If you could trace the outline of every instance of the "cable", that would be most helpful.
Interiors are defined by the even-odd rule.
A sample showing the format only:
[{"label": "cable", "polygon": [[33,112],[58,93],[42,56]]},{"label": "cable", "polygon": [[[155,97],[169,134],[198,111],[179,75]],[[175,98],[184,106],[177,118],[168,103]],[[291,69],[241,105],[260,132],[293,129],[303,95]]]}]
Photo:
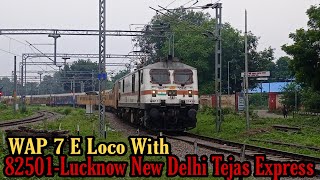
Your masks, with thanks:
[{"label": "cable", "polygon": [[8,51],[1,49],[0,50],[6,53],[11,54],[17,56],[22,57],[22,56]]},{"label": "cable", "polygon": [[27,44],[22,42],[22,41],[16,39],[8,36],[6,35],[2,35],[5,37],[10,38],[8,39],[13,40],[22,44],[27,45]]},{"label": "cable", "polygon": [[177,18],[174,18],[166,14],[161,12],[158,10],[151,7],[148,7],[163,15],[170,18],[172,20],[168,20],[171,22],[176,21],[174,22],[178,21],[182,23],[183,21],[189,23],[189,25],[193,25],[191,26],[187,26],[187,27],[196,31],[199,31],[196,29],[200,26],[194,24],[190,24],[191,22],[183,20],[180,20],[180,17],[178,15],[171,11],[167,9],[160,6],[158,6],[165,10],[171,13],[172,13],[172,14],[177,16]]},{"label": "cable", "polygon": [[[35,53],[35,51],[31,47],[35,48],[39,52],[43,55],[52,61],[53,61],[50,57],[46,56],[44,53],[27,41],[25,41],[30,44],[29,47]],[[52,68],[53,70],[56,70],[56,69],[54,69],[50,64],[49,67]],[[40,57],[39,59],[41,59]],[[30,46],[32,46],[30,47]],[[34,62],[32,61],[32,62]],[[40,66],[39,66],[40,67]]]},{"label": "cable", "polygon": [[171,3],[166,6],[166,8],[172,4],[178,0],[173,0]]},{"label": "cable", "polygon": [[183,7],[193,1],[195,0],[191,0],[186,3],[181,6]]}]

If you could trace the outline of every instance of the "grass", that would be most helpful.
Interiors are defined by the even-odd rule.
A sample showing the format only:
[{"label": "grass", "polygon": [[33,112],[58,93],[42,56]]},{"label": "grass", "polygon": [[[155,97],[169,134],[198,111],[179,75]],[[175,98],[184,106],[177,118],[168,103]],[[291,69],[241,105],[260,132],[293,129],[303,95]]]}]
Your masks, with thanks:
[{"label": "grass", "polygon": [[34,106],[30,106],[25,112],[23,112],[20,110],[19,110],[15,112],[13,111],[13,107],[9,107],[6,105],[0,104],[0,121],[12,120],[16,119],[20,119],[25,118],[31,116],[35,113],[35,111],[39,110],[39,108]]},{"label": "grass", "polygon": [[[84,110],[80,109],[64,108],[54,108],[44,107],[43,109],[59,112],[65,115],[64,117],[53,122],[44,122],[37,125],[33,128],[42,129],[58,130],[60,125],[62,130],[69,130],[71,135],[77,136],[76,128],[78,124],[80,127],[80,135],[84,137],[85,136],[90,136],[94,135],[97,136],[95,127],[97,127],[97,116],[89,117],[91,116],[86,116]],[[108,131],[107,139],[96,138],[95,143],[96,145],[100,142],[123,142],[127,144],[128,150],[127,154],[124,156],[95,156],[93,161],[125,161],[130,162],[129,156],[131,155],[131,152],[128,140],[121,132],[117,131]],[[3,148],[1,140],[0,143],[0,159],[1,157],[0,165],[0,169],[3,170],[3,159],[8,152],[7,150]],[[144,161],[160,161],[165,162],[166,158],[163,156],[148,156],[144,158]],[[68,161],[81,161],[85,160],[85,155],[81,156],[68,156]],[[130,166],[127,169],[127,177],[116,179],[139,179],[137,178],[130,178],[128,175],[130,171]],[[166,167],[164,167],[162,177],[152,179],[167,179],[165,173]],[[40,179],[63,179],[56,176],[53,178],[48,178],[44,177]],[[0,180],[5,178],[2,173],[4,171],[0,171]],[[52,154],[54,150],[50,149],[45,154]],[[222,178],[215,178],[211,177],[206,179],[224,179]],[[62,178],[65,179],[83,179],[81,178]],[[87,178],[90,179],[104,179],[102,178]],[[202,178],[187,178],[190,179],[204,179]],[[180,179],[180,177],[176,177],[172,179]],[[26,178],[15,178],[18,179],[28,179]],[[39,179],[34,177],[29,179]],[[149,178],[140,178],[143,179],[151,179]],[[57,163],[55,160],[55,164]]]},{"label": "grass", "polygon": [[[211,112],[203,111],[198,114],[198,118],[197,127],[190,132],[202,135],[229,140],[262,146],[287,151],[320,157],[320,152],[302,148],[298,148],[259,142],[251,141],[251,139],[267,140],[272,141],[278,141],[287,143],[296,144],[307,146],[311,146],[320,147],[320,122],[318,118],[310,117],[298,117],[286,119],[264,118],[259,118],[255,117],[251,120],[250,125],[250,130],[246,130],[246,122],[244,117],[233,113],[225,115],[221,127],[221,132],[219,133],[216,132],[215,122],[215,118]],[[301,127],[302,131],[300,133],[288,132],[279,131],[272,128],[274,124],[281,125],[296,126]]]}]

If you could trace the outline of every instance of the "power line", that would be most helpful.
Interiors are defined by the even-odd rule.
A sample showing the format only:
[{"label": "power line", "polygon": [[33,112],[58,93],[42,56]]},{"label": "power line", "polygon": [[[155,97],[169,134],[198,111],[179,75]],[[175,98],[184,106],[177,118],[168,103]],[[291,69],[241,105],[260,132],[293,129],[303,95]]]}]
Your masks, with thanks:
[{"label": "power line", "polygon": [[10,37],[6,35],[3,35],[3,36],[15,41],[25,45],[27,45],[27,44],[21,41],[14,38]]},{"label": "power line", "polygon": [[166,8],[173,4],[173,3],[177,1],[178,0],[173,0],[171,3],[166,6]]},{"label": "power line", "polygon": [[6,53],[11,54],[17,56],[22,57],[22,56],[8,51],[6,50],[0,49],[2,51]]}]

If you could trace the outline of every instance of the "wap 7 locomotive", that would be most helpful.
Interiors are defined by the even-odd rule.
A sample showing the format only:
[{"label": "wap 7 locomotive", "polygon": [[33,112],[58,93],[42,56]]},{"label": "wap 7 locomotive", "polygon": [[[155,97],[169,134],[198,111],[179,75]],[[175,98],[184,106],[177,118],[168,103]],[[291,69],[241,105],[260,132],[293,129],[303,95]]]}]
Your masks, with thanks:
[{"label": "wap 7 locomotive", "polygon": [[196,118],[199,103],[198,92],[198,87],[197,70],[194,68],[180,62],[176,59],[159,62],[140,68],[120,79],[116,82],[112,91],[114,95],[115,101],[114,106],[119,117],[134,124],[140,125],[152,130],[173,131],[180,131],[192,129],[196,126],[197,119]]}]

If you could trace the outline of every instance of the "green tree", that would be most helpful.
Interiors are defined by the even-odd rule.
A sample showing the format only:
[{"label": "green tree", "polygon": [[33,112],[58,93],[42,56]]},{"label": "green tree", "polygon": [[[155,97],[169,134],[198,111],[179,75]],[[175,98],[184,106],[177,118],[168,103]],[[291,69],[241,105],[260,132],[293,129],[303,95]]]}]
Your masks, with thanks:
[{"label": "green tree", "polygon": [[296,98],[297,96],[297,104],[298,108],[301,106],[302,92],[301,86],[295,83],[291,83],[286,86],[282,88],[283,95],[281,97],[281,103],[285,105],[292,110],[295,108]]},{"label": "green tree", "polygon": [[120,70],[113,78],[112,76],[112,81],[113,83],[124,76],[130,73],[130,71],[126,69],[127,70]]},{"label": "green tree", "polygon": [[292,33],[288,36],[295,42],[291,45],[283,45],[282,49],[288,54],[292,56],[293,60],[290,63],[290,67],[294,73],[297,80],[299,82],[310,87],[314,90],[319,91],[320,89],[320,43],[319,39],[320,35],[320,6],[311,6],[311,8],[307,10],[307,14],[309,18],[308,25],[308,29],[299,29],[294,33]]},{"label": "green tree", "polygon": [[289,68],[289,64],[291,60],[288,56],[283,56],[285,57],[281,57],[277,60],[276,65],[276,70],[277,76],[275,77],[280,78],[288,78],[292,77],[292,73]]},{"label": "green tree", "polygon": [[14,85],[12,81],[8,78],[3,78],[1,79],[0,80],[0,88],[2,88],[3,97],[4,96],[12,96],[13,94]]},{"label": "green tree", "polygon": [[276,81],[277,82],[282,80],[286,80],[293,77],[293,72],[290,70],[289,65],[290,61],[292,60],[291,58],[287,56],[283,56],[278,59],[275,64],[271,65],[274,67],[270,67],[272,81]]},{"label": "green tree", "polygon": [[316,112],[320,112],[320,93],[319,91],[315,91],[309,87],[307,87],[303,89],[302,94],[302,101],[304,108],[305,106],[306,111]]},{"label": "green tree", "polygon": [[63,85],[65,91],[68,92],[73,92],[71,82],[75,79],[76,84],[75,85],[75,91],[77,92],[81,92],[81,86],[84,86],[84,90],[85,92],[95,90],[99,89],[98,88],[99,83],[97,79],[98,64],[89,60],[85,60],[79,59],[79,60],[75,62],[70,65],[66,65],[60,73],[56,74],[57,77]]},{"label": "green tree", "polygon": [[[209,94],[214,92],[213,84],[214,84],[215,41],[213,37],[208,35],[208,31],[213,32],[215,25],[215,20],[209,17],[211,15],[200,12],[189,11],[182,9],[174,10],[174,13],[168,13],[165,15],[158,14],[151,19],[151,25],[145,28],[146,31],[156,30],[161,25],[163,32],[173,32],[174,34],[175,56],[180,58],[184,63],[197,68],[200,92],[202,94]],[[232,62],[230,65],[230,79],[231,91],[241,91],[241,79],[240,75],[244,68],[244,37],[240,31],[234,28],[229,23],[224,23],[222,29],[222,83],[223,81],[222,88],[225,93],[227,92],[227,81],[228,61]],[[249,71],[264,71],[274,67],[273,58],[273,48],[268,48],[262,51],[258,51],[257,48],[259,38],[250,33],[249,34],[248,42],[249,46]],[[154,62],[161,57],[165,57],[169,51],[169,44],[167,38],[152,37],[145,35],[136,39],[136,45],[142,49],[151,52],[152,56],[151,61]],[[250,83],[251,87],[255,87],[255,80]],[[208,36],[203,36],[205,32]]]}]

